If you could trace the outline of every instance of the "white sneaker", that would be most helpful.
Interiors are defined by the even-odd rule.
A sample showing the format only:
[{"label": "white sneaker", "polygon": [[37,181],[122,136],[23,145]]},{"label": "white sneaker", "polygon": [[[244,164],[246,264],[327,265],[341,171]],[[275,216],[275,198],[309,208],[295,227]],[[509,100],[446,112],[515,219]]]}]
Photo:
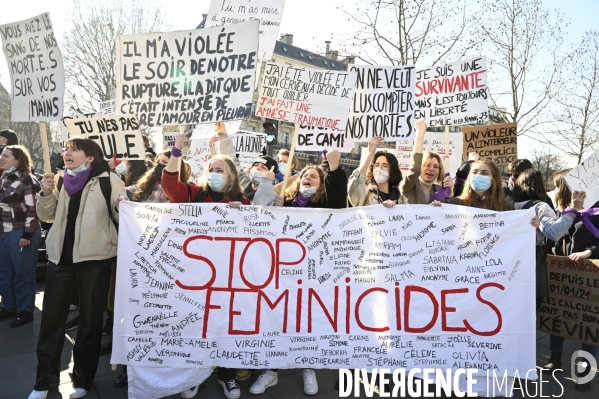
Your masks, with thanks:
[{"label": "white sneaker", "polygon": [[84,397],[87,393],[88,391],[82,388],[75,388],[74,386],[73,391],[69,396],[70,399],[75,399]]},{"label": "white sneaker", "polygon": [[181,392],[180,396],[184,399],[189,399],[195,397],[198,391],[199,387],[199,385],[196,386],[188,390]]},{"label": "white sneaker", "polygon": [[48,391],[41,391],[33,390],[29,396],[28,399],[46,399],[47,395],[48,395]]},{"label": "white sneaker", "polygon": [[240,389],[237,383],[233,378],[232,380],[226,381],[218,380],[219,384],[223,387],[223,392],[226,397],[230,399],[238,399],[240,396]]},{"label": "white sneaker", "polygon": [[315,373],[313,369],[304,369],[303,372],[304,392],[308,395],[315,395],[318,391],[318,385]]},{"label": "white sneaker", "polygon": [[250,393],[255,394],[261,394],[265,392],[266,388],[276,385],[278,382],[278,372],[270,370],[265,370],[252,385],[249,390]]}]

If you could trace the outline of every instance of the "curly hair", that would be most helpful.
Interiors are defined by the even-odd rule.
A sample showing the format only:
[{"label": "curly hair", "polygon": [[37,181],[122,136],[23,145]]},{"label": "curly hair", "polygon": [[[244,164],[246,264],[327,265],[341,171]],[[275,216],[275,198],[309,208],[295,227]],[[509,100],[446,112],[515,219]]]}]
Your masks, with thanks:
[{"label": "curly hair", "polygon": [[229,156],[222,154],[217,154],[211,158],[205,170],[204,175],[197,184],[205,191],[208,192],[209,188],[208,179],[209,181],[209,170],[212,164],[215,160],[219,160],[223,162],[223,170],[226,183],[223,189],[223,194],[226,199],[232,200],[243,196],[241,188],[241,185],[236,167],[233,161]]},{"label": "curly hair", "polygon": [[310,198],[312,203],[316,203],[326,196],[326,183],[325,185],[326,174],[324,170],[319,166],[313,165],[308,165],[301,170],[297,178],[291,186],[286,189],[285,194],[285,199],[290,201],[294,200],[300,191],[301,181],[304,175],[308,170],[313,169],[317,172],[320,178],[320,185],[317,189],[317,193]]},{"label": "curly hair", "polygon": [[[147,170],[145,174],[137,181],[138,186],[137,190],[133,194],[133,200],[139,202],[145,202],[151,194],[156,183],[160,180],[154,176],[154,167],[158,164],[158,159],[161,155],[165,155],[170,159],[171,155],[171,151],[169,150],[158,153],[154,158],[155,165]],[[180,175],[181,182],[187,183],[188,177],[187,172],[182,172]],[[183,162],[182,158],[180,162]],[[183,168],[183,165],[180,166]]]},{"label": "curly hair", "polygon": [[24,146],[20,145],[9,145],[4,148],[4,150],[10,150],[13,157],[17,160],[16,171],[23,175],[30,175],[31,171],[32,160],[28,151]]},{"label": "curly hair", "polygon": [[130,186],[136,183],[147,171],[153,167],[152,162],[144,160],[130,160],[126,161],[128,166],[128,172],[125,177],[125,185]]},{"label": "curly hair", "polygon": [[[461,195],[458,197],[461,205],[497,211],[506,211],[508,208],[503,191],[500,171],[496,164],[488,160],[479,160],[471,165],[470,173],[464,185],[464,189]],[[480,164],[484,164],[488,166],[491,172],[491,186],[488,200],[480,203],[475,196],[475,192],[472,188],[470,181],[473,174],[473,170]]]},{"label": "curly hair", "polygon": [[558,210],[563,211],[571,205],[571,200],[572,194],[564,179],[567,174],[570,173],[571,169],[565,169],[554,174],[554,183],[557,189],[557,192],[555,198],[555,205]]},{"label": "curly hair", "polygon": [[388,182],[390,187],[398,187],[402,179],[402,175],[401,171],[399,167],[398,161],[394,154],[390,153],[386,151],[377,151],[372,159],[368,169],[367,176],[367,182],[372,183],[376,185],[376,182],[373,176],[374,165],[377,161],[380,156],[385,157],[389,166],[389,178]]}]

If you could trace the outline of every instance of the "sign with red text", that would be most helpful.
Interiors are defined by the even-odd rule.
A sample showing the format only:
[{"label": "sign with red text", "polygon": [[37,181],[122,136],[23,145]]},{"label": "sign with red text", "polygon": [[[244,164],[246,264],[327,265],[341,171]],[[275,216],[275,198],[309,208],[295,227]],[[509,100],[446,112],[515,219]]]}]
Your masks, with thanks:
[{"label": "sign with red text", "polygon": [[336,130],[325,128],[315,127],[302,125],[299,130],[297,139],[296,150],[303,151],[321,151],[330,147],[344,153],[350,153],[355,147],[355,142],[345,141],[345,131],[341,130]]},{"label": "sign with red text", "polygon": [[196,179],[196,181],[204,177],[205,171],[209,161],[211,154],[209,145],[210,143],[210,139],[191,139],[190,142],[190,146],[187,159],[191,165],[193,174]]},{"label": "sign with red text", "polygon": [[29,19],[0,26],[0,36],[2,40],[2,47],[6,58],[11,79],[11,121],[16,122],[39,121],[59,121],[63,115],[63,99],[65,88],[65,76],[62,55],[55,37],[49,13],[45,13]]},{"label": "sign with red text", "polygon": [[67,126],[69,137],[80,137],[93,140],[99,145],[103,152],[105,160],[112,160],[116,154],[116,160],[145,160],[145,148],[137,117],[128,115],[113,116],[93,118],[67,119],[63,119],[63,123]]},{"label": "sign with red text", "polygon": [[357,77],[356,72],[325,70],[314,69],[276,63],[267,63],[263,73],[255,115],[260,117],[311,126],[340,130],[344,130],[347,122],[350,105],[352,99]]},{"label": "sign with red text", "polygon": [[407,66],[351,66],[349,70],[357,72],[357,84],[351,106],[348,123],[345,130],[345,137],[347,141],[365,142],[372,137],[379,136],[383,137],[385,141],[394,141],[410,139],[415,129],[414,118],[416,71],[413,65]]},{"label": "sign with red text", "polygon": [[233,210],[225,204],[145,204],[129,202],[121,206],[116,301],[123,305],[116,308],[112,363],[144,366],[260,368],[473,368],[483,377],[488,369],[501,373],[535,369],[534,269],[527,266],[534,263],[535,229],[523,222],[533,217],[534,210],[500,212],[448,205],[437,208],[421,205],[386,208],[379,206],[334,210],[245,206]]},{"label": "sign with red text", "polygon": [[116,41],[117,65],[116,113],[138,115],[141,126],[184,125],[242,119],[250,116],[254,87],[258,42],[259,19],[246,22],[218,27],[166,33],[160,32],[135,35],[118,35]]},{"label": "sign with red text", "polygon": [[475,58],[419,70],[416,73],[416,108],[415,115],[416,119],[426,118],[428,127],[436,127],[450,125],[479,124],[487,122],[489,118],[487,96],[487,66],[486,57]]}]

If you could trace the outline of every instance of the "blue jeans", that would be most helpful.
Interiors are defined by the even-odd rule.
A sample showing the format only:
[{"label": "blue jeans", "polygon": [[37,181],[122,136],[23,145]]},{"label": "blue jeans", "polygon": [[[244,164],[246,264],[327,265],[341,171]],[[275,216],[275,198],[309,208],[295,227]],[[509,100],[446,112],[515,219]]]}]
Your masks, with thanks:
[{"label": "blue jeans", "polygon": [[[551,352],[561,354],[563,350],[563,346],[565,338],[558,336],[550,335],[550,348]],[[582,350],[583,350],[589,353],[595,358],[597,354],[597,347],[582,343]]]},{"label": "blue jeans", "polygon": [[40,245],[41,235],[41,229],[39,223],[30,241],[30,245],[22,248],[18,245],[23,233],[23,229],[18,229],[11,232],[0,233],[0,296],[2,296],[4,307],[7,311],[14,312],[34,312],[36,288],[36,270],[38,259],[38,250]]}]

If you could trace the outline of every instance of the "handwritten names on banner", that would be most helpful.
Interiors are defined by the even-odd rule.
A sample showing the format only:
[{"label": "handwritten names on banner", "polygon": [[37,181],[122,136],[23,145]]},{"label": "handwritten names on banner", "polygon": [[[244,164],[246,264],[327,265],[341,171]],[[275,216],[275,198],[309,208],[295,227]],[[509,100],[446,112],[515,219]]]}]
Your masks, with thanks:
[{"label": "handwritten names on banner", "polygon": [[487,122],[489,118],[487,96],[487,64],[485,56],[438,66],[417,70],[416,92],[416,108],[415,115],[416,119],[426,118],[429,127],[436,127],[449,125],[478,124]]},{"label": "handwritten names on banner", "polygon": [[128,203],[121,207],[116,302],[123,304],[116,311],[112,362],[139,366],[202,367],[213,366],[271,368],[379,368],[477,368],[480,376],[491,370],[512,375],[517,370],[535,369],[534,270],[526,266],[534,263],[534,228],[520,221],[534,216],[533,210],[500,212],[448,205],[438,208],[417,205],[387,209],[381,206],[335,210],[314,210],[249,206],[231,210],[226,204],[144,204]]},{"label": "handwritten names on banner", "polygon": [[116,104],[118,113],[139,115],[140,125],[148,126],[195,124],[247,118],[250,114],[255,78],[259,20],[219,27],[167,33],[150,33],[135,35],[121,35],[117,37],[117,83]]},{"label": "handwritten names on banner", "polygon": [[67,127],[70,137],[80,137],[94,140],[102,149],[105,159],[110,160],[115,154],[117,160],[145,160],[145,149],[139,124],[137,117],[128,115],[117,115],[117,116],[93,118],[67,119],[62,120]]},{"label": "handwritten names on banner", "polygon": [[351,105],[345,138],[349,141],[368,141],[370,137],[383,136],[385,141],[391,141],[404,140],[410,137],[414,131],[415,122],[414,117],[416,71],[413,65],[397,67],[369,66],[351,66],[350,71],[357,72],[357,84]]},{"label": "handwritten names on banner", "polygon": [[298,133],[296,149],[302,151],[321,151],[330,147],[334,148],[343,153],[350,153],[355,147],[355,142],[345,141],[345,131],[301,125]]},{"label": "handwritten names on banner", "polygon": [[586,208],[593,206],[599,199],[599,150],[595,152],[574,168],[563,178],[571,191],[586,191],[587,197],[584,204]]},{"label": "handwritten names on banner", "polygon": [[241,167],[245,168],[252,165],[258,156],[262,155],[265,150],[267,145],[266,134],[264,133],[259,133],[241,130],[236,133],[231,135],[231,139],[235,146],[235,151],[240,163]]},{"label": "handwritten names on banner", "polygon": [[0,35],[11,78],[11,121],[16,122],[39,121],[59,121],[63,114],[63,99],[65,88],[65,76],[62,57],[53,29],[49,13],[45,13],[29,19],[0,26]]},{"label": "handwritten names on banner", "polygon": [[499,165],[506,165],[517,159],[517,123],[508,123],[504,124],[496,124],[476,126],[462,126],[463,137],[463,161],[466,161],[469,152],[477,152],[482,160],[490,160]]},{"label": "handwritten names on banner", "polygon": [[549,298],[543,298],[543,302],[537,311],[537,328],[548,333],[596,346],[599,341],[599,260],[580,260],[576,263],[571,262],[568,258],[549,255],[547,259],[547,263],[549,290]]},{"label": "handwritten names on banner", "polygon": [[210,4],[206,21],[206,27],[222,26],[227,24],[243,22],[249,20],[260,19],[259,38],[259,45],[258,47],[260,60],[264,59],[271,60],[279,30],[284,8],[285,0],[212,0]]},{"label": "handwritten names on banner", "polygon": [[305,125],[341,130],[345,129],[350,105],[356,81],[357,74],[353,72],[311,69],[276,63],[267,63],[263,75],[256,112],[256,116]]}]

